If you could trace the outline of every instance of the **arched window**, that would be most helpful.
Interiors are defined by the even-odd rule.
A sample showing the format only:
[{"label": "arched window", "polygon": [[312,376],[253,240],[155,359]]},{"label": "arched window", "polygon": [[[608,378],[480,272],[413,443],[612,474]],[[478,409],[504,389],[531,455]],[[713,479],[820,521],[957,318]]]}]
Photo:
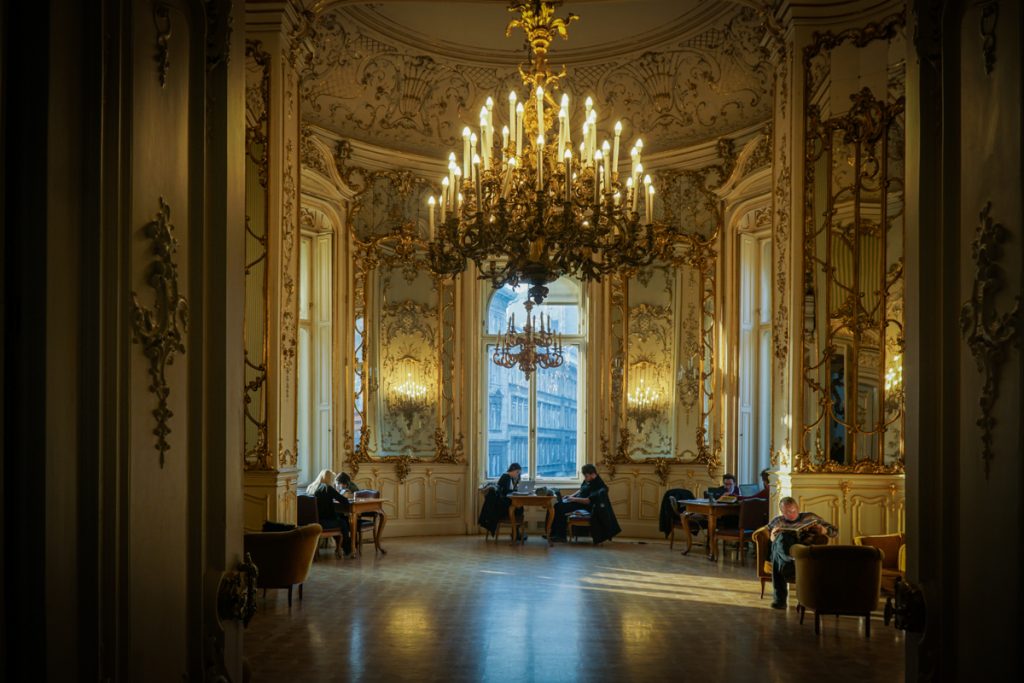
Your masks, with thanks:
[{"label": "arched window", "polygon": [[526,284],[515,288],[507,286],[495,291],[488,289],[482,349],[484,395],[480,403],[486,424],[484,451],[486,478],[499,477],[513,461],[522,465],[524,478],[533,481],[575,479],[582,463],[584,407],[585,316],[580,285],[571,279],[562,278],[549,285],[549,293],[543,304],[534,308],[534,314],[550,316],[552,327],[562,335],[564,363],[558,367],[538,370],[529,380],[518,367],[504,368],[492,362],[494,352],[508,326],[509,317],[515,313],[517,328],[521,329],[525,314]]}]

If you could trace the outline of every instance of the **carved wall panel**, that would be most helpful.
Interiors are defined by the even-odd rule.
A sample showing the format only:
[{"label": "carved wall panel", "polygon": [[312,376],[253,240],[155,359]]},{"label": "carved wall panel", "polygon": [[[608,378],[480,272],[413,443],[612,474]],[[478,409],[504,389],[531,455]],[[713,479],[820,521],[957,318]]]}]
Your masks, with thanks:
[{"label": "carved wall panel", "polygon": [[431,489],[430,504],[430,516],[435,519],[442,518],[458,518],[462,515],[464,508],[462,504],[463,497],[461,489],[465,482],[465,477],[448,477],[433,475],[429,469],[428,473]]},{"label": "carved wall panel", "polygon": [[[489,95],[501,98],[514,87],[522,88],[515,64],[503,56],[498,63],[486,57],[479,63],[424,51],[421,42],[412,44],[381,29],[386,23],[374,9],[338,4],[318,16],[314,53],[303,74],[303,117],[338,132],[388,147],[435,156],[456,148],[463,124],[474,124],[481,105]],[[657,138],[660,149],[677,149],[766,119],[769,115],[771,71],[762,46],[762,16],[752,8],[736,6],[720,10],[716,24],[700,35],[668,41],[657,47],[617,55],[614,59],[568,63],[566,82],[576,89],[569,95],[580,100],[591,94],[601,115],[597,126],[610,131],[616,119],[623,120],[625,140],[648,134]],[[496,15],[498,31],[503,23]]]},{"label": "carved wall panel", "polygon": [[852,536],[871,535],[890,532],[889,497],[883,494],[874,496],[850,495],[850,519]]}]

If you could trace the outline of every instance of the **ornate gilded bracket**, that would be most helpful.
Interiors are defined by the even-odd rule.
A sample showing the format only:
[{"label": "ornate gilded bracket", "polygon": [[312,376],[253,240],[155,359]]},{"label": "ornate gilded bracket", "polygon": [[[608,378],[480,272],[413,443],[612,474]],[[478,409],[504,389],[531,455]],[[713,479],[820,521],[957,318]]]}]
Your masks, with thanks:
[{"label": "ornate gilded bracket", "polygon": [[999,372],[1006,359],[1010,344],[1019,345],[1021,297],[1017,296],[1012,310],[1000,315],[995,309],[995,296],[1003,287],[1003,269],[997,263],[1002,254],[1001,244],[1006,238],[1007,231],[1002,225],[993,221],[990,215],[991,205],[989,200],[979,213],[980,221],[972,247],[972,258],[977,265],[971,298],[962,305],[960,316],[961,333],[975,359],[978,370],[984,377],[979,407],[981,413],[976,422],[982,433],[982,455],[987,479],[990,473],[991,462],[994,457],[992,434],[996,421],[992,414],[998,395]]},{"label": "ornate gilded bracket", "polygon": [[244,562],[238,565],[235,572],[226,573],[222,578],[218,590],[217,602],[218,606],[218,615],[220,619],[241,621],[245,628],[256,611],[256,595],[259,571],[257,566],[253,562],[250,554],[246,553]]},{"label": "ornate gilded bracket", "polygon": [[155,219],[144,226],[145,233],[152,241],[152,251],[156,258],[149,266],[146,279],[155,293],[154,309],[144,308],[139,302],[137,293],[132,291],[132,314],[133,342],[142,344],[144,353],[150,362],[149,372],[151,379],[149,390],[157,396],[158,406],[152,411],[158,423],[153,432],[157,437],[157,448],[160,454],[160,467],[164,465],[166,451],[171,447],[166,438],[170,433],[169,420],[174,414],[168,407],[169,387],[166,376],[166,367],[172,364],[175,353],[185,354],[183,339],[188,328],[189,316],[188,302],[179,292],[177,268],[173,258],[177,248],[177,241],[173,236],[169,205],[160,197],[160,210]]}]

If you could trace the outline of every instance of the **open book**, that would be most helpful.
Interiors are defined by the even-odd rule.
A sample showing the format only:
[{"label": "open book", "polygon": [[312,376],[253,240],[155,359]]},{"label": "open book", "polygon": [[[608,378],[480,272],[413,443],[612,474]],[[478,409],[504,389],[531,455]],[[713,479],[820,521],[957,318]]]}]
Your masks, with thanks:
[{"label": "open book", "polygon": [[779,524],[775,528],[782,532],[791,532],[800,533],[808,528],[819,524],[821,522],[814,518],[808,518],[801,521],[789,522],[784,520]]}]

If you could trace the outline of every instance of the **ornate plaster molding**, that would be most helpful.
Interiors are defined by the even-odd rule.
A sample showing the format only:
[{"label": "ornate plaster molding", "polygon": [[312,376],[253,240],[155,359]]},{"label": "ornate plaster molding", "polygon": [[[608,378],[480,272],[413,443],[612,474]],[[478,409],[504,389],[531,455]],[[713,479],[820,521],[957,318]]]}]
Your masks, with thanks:
[{"label": "ornate plaster molding", "polygon": [[[353,19],[344,7],[333,7],[320,14],[313,56],[302,71],[303,118],[335,131],[387,147],[436,156],[458,145],[463,124],[475,125],[479,105],[489,96],[522,88],[515,66],[454,61],[450,58],[412,48],[378,34]],[[726,20],[697,37],[669,42],[659,51],[646,50],[604,61],[570,64],[566,70],[576,98],[593,95],[598,107],[608,118],[597,123],[609,131],[617,118],[624,122],[624,137],[655,136],[659,149],[674,149],[762,122],[770,116],[772,68],[761,45],[764,19],[750,7],[736,7],[724,13]]]},{"label": "ornate plaster molding", "polygon": [[175,353],[185,354],[184,336],[188,331],[189,307],[186,298],[179,293],[178,273],[174,257],[177,247],[177,241],[172,234],[173,226],[170,221],[170,208],[161,195],[159,199],[160,209],[155,218],[144,226],[144,233],[151,241],[154,260],[148,265],[146,279],[154,293],[154,306],[150,309],[140,304],[137,292],[132,292],[132,314],[133,342],[141,344],[145,355],[149,361],[150,392],[156,395],[158,404],[152,413],[157,423],[153,433],[157,438],[156,444],[161,469],[164,465],[166,452],[171,448],[166,438],[172,433],[168,423],[173,414],[168,405],[170,390],[166,375],[166,368],[173,363]]},{"label": "ornate plaster molding", "polygon": [[972,246],[972,256],[976,269],[970,297],[962,306],[960,314],[961,333],[976,362],[977,368],[984,378],[979,405],[980,414],[976,422],[982,433],[982,457],[987,479],[994,458],[993,433],[996,423],[993,413],[998,394],[1001,369],[1006,360],[1011,345],[1021,346],[1021,296],[1014,297],[1014,307],[1006,313],[996,311],[996,296],[1004,287],[1003,268],[998,262],[1002,256],[1002,244],[1008,237],[1007,231],[1002,224],[994,222],[990,214],[992,205],[989,200],[978,214],[980,220]]}]

